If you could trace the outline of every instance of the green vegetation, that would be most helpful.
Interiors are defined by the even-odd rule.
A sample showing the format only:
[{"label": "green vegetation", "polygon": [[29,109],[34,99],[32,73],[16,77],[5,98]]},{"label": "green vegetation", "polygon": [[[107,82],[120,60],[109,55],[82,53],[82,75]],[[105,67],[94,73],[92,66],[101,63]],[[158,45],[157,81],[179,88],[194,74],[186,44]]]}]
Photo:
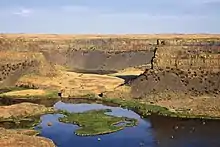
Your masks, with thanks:
[{"label": "green vegetation", "polygon": [[[79,99],[85,100],[87,99],[89,101],[98,101],[102,103],[111,105],[115,105],[119,106],[123,108],[132,110],[139,114],[143,116],[148,116],[152,114],[165,115],[169,116],[177,114],[168,110],[170,109],[168,109],[164,107],[159,106],[150,104],[142,103],[138,100],[133,99],[131,100],[125,100],[117,98],[98,98],[90,95],[87,97],[86,97],[87,95],[84,96]],[[75,98],[76,100],[80,98]]]},{"label": "green vegetation", "polygon": [[155,105],[148,104],[144,103],[139,102],[141,101],[135,100],[126,100],[118,99],[114,98],[116,99],[111,98],[113,99],[107,98],[103,98],[102,100],[105,104],[105,102],[112,103],[116,104],[123,108],[130,109],[134,111],[143,116],[147,116],[153,114],[166,115],[170,115],[174,113],[170,111],[167,108]]},{"label": "green vegetation", "polygon": [[202,119],[220,119],[220,118],[216,117],[213,117],[201,115],[195,115],[185,112],[171,112],[168,108],[155,105],[150,104],[142,103],[138,100],[124,100],[115,98],[115,99],[108,98],[104,98],[100,100],[105,103],[106,102],[110,102],[118,105],[124,108],[130,109],[139,114],[143,116],[144,117],[146,117],[150,115],[154,114],[171,117],[176,117],[190,119],[188,118],[195,119],[197,118]]},{"label": "green vegetation", "polygon": [[[214,117],[202,115],[197,115],[191,114],[188,112],[173,112],[168,109],[168,108],[155,105],[151,104],[143,103],[139,100],[132,99],[132,100],[123,99],[115,98],[103,98],[91,97],[91,96],[86,98],[89,100],[94,101],[100,101],[101,103],[108,104],[116,105],[126,109],[129,109],[137,113],[143,117],[148,117],[148,116],[153,114],[165,116],[171,117],[175,117],[189,119],[220,119],[219,117]],[[85,95],[82,99],[86,99]]]},{"label": "green vegetation", "polygon": [[[62,111],[60,112],[66,116],[59,118],[59,120],[60,122],[69,123],[75,124],[81,127],[80,129],[76,130],[75,134],[81,136],[91,136],[105,134],[111,133],[124,129],[125,127],[129,127],[137,125],[137,121],[138,120],[125,117],[117,117],[105,114],[107,112],[111,112],[111,110],[107,109],[103,110],[93,110],[80,113],[70,113],[66,111]],[[120,123],[125,123],[125,125],[119,126],[115,126]]]}]

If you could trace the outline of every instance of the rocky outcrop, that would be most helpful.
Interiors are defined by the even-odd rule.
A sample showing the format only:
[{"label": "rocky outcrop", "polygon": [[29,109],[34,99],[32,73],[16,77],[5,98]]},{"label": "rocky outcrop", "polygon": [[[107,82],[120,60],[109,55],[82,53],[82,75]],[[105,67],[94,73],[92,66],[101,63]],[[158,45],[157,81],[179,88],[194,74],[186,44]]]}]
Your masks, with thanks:
[{"label": "rocky outcrop", "polygon": [[219,95],[220,89],[220,43],[219,39],[203,39],[197,40],[193,39],[189,40],[179,40],[179,42],[176,41],[175,43],[170,40],[169,41],[165,40],[162,44],[162,41],[158,40],[158,44],[155,48],[155,54],[151,61],[151,69],[147,69],[144,74],[141,75],[136,79],[130,82],[132,89],[132,96],[138,98],[146,98],[152,95],[171,92],[171,93],[187,95],[186,97],[190,95],[195,96],[210,95],[216,97]]},{"label": "rocky outcrop", "polygon": [[215,45],[211,46],[166,46],[158,47],[158,48],[154,62],[154,67],[157,68],[164,68],[168,67],[173,68],[186,70],[191,69],[197,70],[198,69],[208,70],[215,71],[219,71],[220,69],[220,45],[218,46]]},{"label": "rocky outcrop", "polygon": [[189,69],[185,71],[186,70],[182,70],[173,68],[165,68],[167,69],[148,70],[133,81],[131,83],[131,90],[133,97],[140,98],[146,98],[150,95],[154,95],[164,93],[170,93],[170,92],[196,96],[207,95],[218,96],[220,92],[220,72],[214,72],[207,70],[202,69],[194,70]]},{"label": "rocky outcrop", "polygon": [[53,66],[49,63],[47,61],[41,53],[18,52],[12,51],[0,51],[0,87],[10,86],[14,85],[19,78],[23,75],[28,74],[37,74],[43,76],[52,76],[56,74],[56,72]]}]

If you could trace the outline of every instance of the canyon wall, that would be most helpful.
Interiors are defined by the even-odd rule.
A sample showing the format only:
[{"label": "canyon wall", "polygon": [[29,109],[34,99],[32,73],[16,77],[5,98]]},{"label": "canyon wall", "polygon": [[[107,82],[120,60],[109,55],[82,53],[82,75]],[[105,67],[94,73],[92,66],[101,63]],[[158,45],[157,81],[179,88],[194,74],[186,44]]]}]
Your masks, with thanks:
[{"label": "canyon wall", "polygon": [[218,39],[207,39],[209,38],[197,40],[193,39],[179,43],[175,44],[171,41],[164,41],[161,45],[161,41],[155,48],[155,53],[151,63],[153,68],[152,69],[148,69],[136,79],[130,82],[131,87],[132,91],[132,97],[139,98],[145,98],[157,95],[161,98],[170,97],[169,95],[175,95],[175,97],[202,96],[206,95],[217,97],[220,92],[220,45]]},{"label": "canyon wall", "polygon": [[[141,68],[146,68],[145,73],[140,75],[137,79],[133,80],[129,83],[132,88],[132,97],[147,97],[147,95],[157,92],[159,93],[169,91],[186,93],[190,93],[194,95],[199,95],[209,93],[216,95],[219,93],[219,73],[220,67],[219,63],[220,57],[220,36],[216,35],[191,36],[184,36],[161,37],[160,35],[152,37],[148,37],[144,36],[140,37],[130,36],[118,37],[99,37],[93,38],[89,37],[85,38],[69,37],[68,38],[62,37],[53,38],[33,37],[28,36],[24,37],[11,37],[3,34],[0,38],[0,58],[1,64],[0,77],[1,81],[6,81],[7,78],[12,79],[12,75],[20,75],[17,73],[37,73],[46,76],[54,72],[53,65],[60,65],[66,67],[71,71],[86,72],[93,72],[97,71],[101,72],[114,72],[131,67]],[[10,54],[5,54],[10,51]]]}]

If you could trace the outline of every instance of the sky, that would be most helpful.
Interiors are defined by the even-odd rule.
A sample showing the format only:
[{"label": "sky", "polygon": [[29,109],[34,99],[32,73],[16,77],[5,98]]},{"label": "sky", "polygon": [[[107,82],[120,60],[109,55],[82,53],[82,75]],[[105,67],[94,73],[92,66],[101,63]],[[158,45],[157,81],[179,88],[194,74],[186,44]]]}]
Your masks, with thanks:
[{"label": "sky", "polygon": [[70,34],[138,34],[173,33],[213,33],[215,34],[220,33],[220,0],[0,0],[0,33],[35,33]]}]

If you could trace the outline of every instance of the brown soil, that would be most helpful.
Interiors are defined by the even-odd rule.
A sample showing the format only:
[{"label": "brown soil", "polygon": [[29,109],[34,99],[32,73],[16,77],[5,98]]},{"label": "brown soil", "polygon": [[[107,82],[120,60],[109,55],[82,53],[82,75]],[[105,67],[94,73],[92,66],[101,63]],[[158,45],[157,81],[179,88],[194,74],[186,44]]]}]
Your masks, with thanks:
[{"label": "brown soil", "polygon": [[0,106],[0,118],[5,119],[13,117],[19,118],[20,117],[33,116],[43,114],[47,112],[52,110],[52,108],[48,108],[43,105],[34,104],[30,103],[19,103],[21,104],[16,104],[8,106]]},{"label": "brown soil", "polygon": [[33,132],[31,131],[25,130],[21,131],[13,130],[7,130],[3,128],[0,128],[0,146],[3,147],[55,147],[54,143],[50,140],[42,137],[34,136],[29,136],[30,132]]},{"label": "brown soil", "polygon": [[[52,88],[52,87],[57,90],[62,91],[64,97],[75,96],[85,95],[90,94],[98,94],[105,91],[111,90],[120,85],[124,83],[123,79],[111,76],[104,75],[90,74],[85,74],[70,72],[62,71],[58,76],[50,78],[47,77],[37,76],[32,75],[28,76],[28,75],[21,78],[17,83],[18,85],[21,84],[25,85],[27,83],[32,83],[33,85],[37,85],[37,87],[44,88]],[[19,92],[20,91],[16,92],[19,93]]]},{"label": "brown soil", "polygon": [[144,73],[145,69],[145,68],[140,69],[142,68],[137,69],[139,68],[130,67],[132,68],[128,68],[121,70],[120,70],[116,73],[110,74],[108,75],[115,76],[127,76],[131,75],[138,76],[143,73]]},{"label": "brown soil", "polygon": [[41,96],[46,94],[46,92],[44,90],[40,89],[29,89],[27,90],[13,91],[5,93],[3,94],[6,96],[20,96],[18,97],[22,96],[23,96],[23,97],[32,95],[33,96]]}]

